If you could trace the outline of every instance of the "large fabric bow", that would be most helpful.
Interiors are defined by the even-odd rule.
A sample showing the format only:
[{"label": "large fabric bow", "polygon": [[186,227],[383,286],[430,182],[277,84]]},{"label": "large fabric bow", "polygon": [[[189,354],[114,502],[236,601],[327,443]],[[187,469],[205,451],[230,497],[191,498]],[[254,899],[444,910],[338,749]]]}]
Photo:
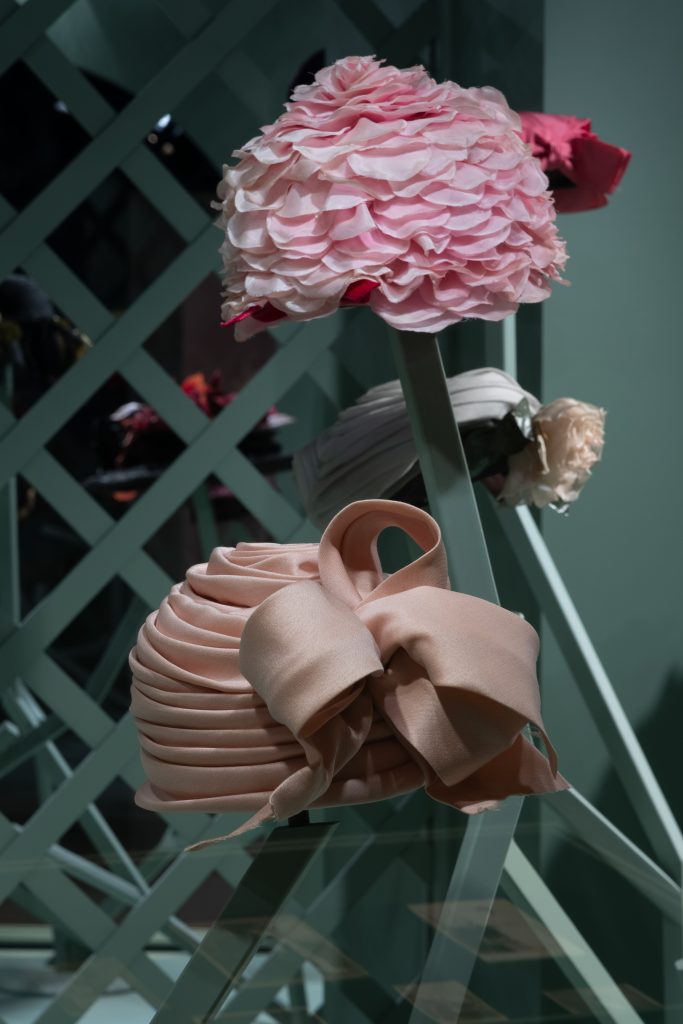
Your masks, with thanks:
[{"label": "large fabric bow", "polygon": [[[206,565],[194,566],[142,626],[130,660],[133,676],[132,703],[147,780],[135,796],[138,804],[154,811],[257,811],[240,831],[272,818],[288,818],[306,807],[361,803],[398,795],[425,786],[431,796],[469,813],[485,809],[512,793],[540,793],[566,788],[546,738],[551,763],[521,734],[528,721],[543,734],[535,669],[538,641],[535,631],[517,616],[485,601],[450,591],[439,527],[427,513],[404,503],[379,499],[354,502],[335,517],[318,544],[247,544],[215,549]],[[422,548],[422,556],[390,577],[382,573],[376,540],[385,527],[400,527]]]},{"label": "large fabric bow", "polygon": [[[290,817],[315,803],[323,803],[343,768],[361,752],[378,717],[414,762],[429,796],[467,812],[485,810],[510,793],[539,793],[567,787],[557,770],[556,756],[543,728],[535,669],[538,647],[537,633],[518,616],[486,601],[450,591],[444,550],[438,526],[429,514],[404,503],[376,500],[353,503],[337,515],[323,535],[319,551],[319,580],[290,585],[264,601],[247,622],[241,640],[240,668],[267,705],[274,719],[288,727],[301,746],[307,761],[280,784],[247,827],[269,819]],[[383,576],[377,553],[377,537],[386,527],[400,527],[424,550],[420,558],[387,578]],[[549,753],[549,762],[521,732],[529,722],[537,728]]]}]

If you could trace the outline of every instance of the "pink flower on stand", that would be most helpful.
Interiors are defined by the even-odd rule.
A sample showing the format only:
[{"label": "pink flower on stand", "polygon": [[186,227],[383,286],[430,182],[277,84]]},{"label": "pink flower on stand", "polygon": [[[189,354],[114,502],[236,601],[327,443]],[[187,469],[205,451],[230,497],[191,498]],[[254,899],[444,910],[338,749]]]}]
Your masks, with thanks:
[{"label": "pink flower on stand", "polygon": [[348,57],[319,72],[311,85],[297,87],[284,113],[234,154],[240,162],[226,168],[218,190],[225,241],[222,247],[226,276],[222,313],[226,324],[237,324],[236,337],[241,340],[282,319],[307,320],[328,315],[344,304],[368,303],[388,324],[401,329],[432,333],[467,317],[499,320],[516,310],[520,302],[537,302],[549,296],[551,279],[558,280],[567,256],[554,224],[555,212],[544,173],[520,137],[520,122],[500,93],[490,87],[465,89],[451,82],[435,83],[421,66],[400,70],[370,57]]},{"label": "pink flower on stand", "polygon": [[544,170],[558,180],[552,184],[557,212],[579,212],[601,207],[607,204],[607,195],[613,193],[621,180],[632,155],[628,150],[603,142],[591,129],[591,120],[572,116],[525,112],[520,115],[522,124],[522,138],[531,145],[533,155],[539,159]]}]

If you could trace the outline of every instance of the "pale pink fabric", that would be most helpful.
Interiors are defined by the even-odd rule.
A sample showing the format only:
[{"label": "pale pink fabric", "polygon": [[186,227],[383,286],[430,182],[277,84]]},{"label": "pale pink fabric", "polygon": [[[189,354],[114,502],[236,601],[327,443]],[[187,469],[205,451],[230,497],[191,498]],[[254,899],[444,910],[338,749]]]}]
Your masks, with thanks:
[{"label": "pale pink fabric", "polygon": [[235,323],[238,341],[281,319],[308,320],[330,314],[343,304],[367,301],[376,313],[397,329],[433,333],[469,317],[498,320],[515,311],[519,303],[538,302],[550,294],[550,281],[559,279],[567,254],[555,226],[555,212],[542,169],[520,137],[520,122],[501,93],[490,87],[465,89],[450,81],[436,83],[421,66],[399,69],[368,56],[347,57],[318,72],[313,83],[297,87],[284,113],[233,154],[240,162],[226,167],[218,191],[225,239],[222,248],[226,277],[222,312],[225,323]]},{"label": "pale pink fabric", "polygon": [[[517,616],[485,601],[449,591],[445,556],[437,524],[426,512],[399,502],[375,500],[354,502],[335,517],[318,545],[239,544],[235,549],[215,549],[208,564],[194,567],[144,625],[130,659],[133,673],[132,708],[138,725],[143,763],[148,779],[135,798],[141,806],[156,810],[258,810],[248,826],[270,818],[288,818],[304,808],[373,801],[424,786],[431,797],[468,812],[477,812],[514,793],[542,793],[566,788],[543,730],[535,672],[538,641],[535,631]],[[385,527],[400,526],[425,553],[401,571],[385,578],[378,561],[376,538]],[[529,722],[543,735],[550,762],[521,733]]]}]

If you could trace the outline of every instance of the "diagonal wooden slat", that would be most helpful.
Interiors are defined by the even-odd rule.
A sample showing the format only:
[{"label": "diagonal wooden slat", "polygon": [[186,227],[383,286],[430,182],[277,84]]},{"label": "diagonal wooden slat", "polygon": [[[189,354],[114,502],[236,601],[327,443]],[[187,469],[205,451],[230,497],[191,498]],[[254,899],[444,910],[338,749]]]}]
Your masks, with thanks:
[{"label": "diagonal wooden slat", "polygon": [[[120,370],[128,381],[148,402],[162,418],[171,423],[176,434],[187,444],[191,444],[206,429],[209,419],[145,350],[141,350]],[[231,453],[229,470],[219,464],[212,470],[249,508],[260,509],[259,518],[263,526],[275,535],[289,535],[299,528],[302,518],[277,491],[273,489],[243,454],[237,451]]]},{"label": "diagonal wooden slat", "polygon": [[432,40],[437,29],[439,14],[435,0],[426,0],[396,28],[372,2],[366,3],[356,0],[335,0],[334,5],[340,20],[348,22],[350,27],[364,36],[368,44],[368,51],[376,54],[399,67],[410,65],[418,62],[420,51]]},{"label": "diagonal wooden slat", "polygon": [[206,4],[199,0],[189,5],[182,0],[152,0],[160,13],[164,15],[173,25],[187,37],[191,37],[202,28],[210,16],[210,12]]},{"label": "diagonal wooden slat", "polygon": [[13,5],[15,9],[7,16],[0,26],[0,75],[13,63],[20,58],[25,52],[73,2],[73,0],[33,0],[35,2]]},{"label": "diagonal wooden slat", "polygon": [[595,1019],[604,1024],[643,1024],[642,1019],[550,891],[514,840],[506,860],[503,889],[512,895],[517,903],[531,912],[528,916],[530,926],[540,934],[541,938],[549,933],[561,947],[564,955],[558,959],[559,967],[571,982],[581,989]]},{"label": "diagonal wooden slat", "polygon": [[[63,873],[52,865],[47,869],[37,870],[27,876],[25,885],[41,904],[50,910],[55,919],[72,931],[73,937],[84,943],[92,950],[97,950],[106,939],[116,928],[116,924]],[[146,997],[161,1002],[171,985],[169,977],[142,952],[134,960],[126,970],[124,975],[128,981]],[[13,831],[8,823],[0,820],[0,842],[7,836],[7,829]]]},{"label": "diagonal wooden slat", "polygon": [[394,31],[394,24],[378,7],[372,0],[334,0],[334,4],[344,17],[352,23],[354,29],[363,33],[372,47],[377,49],[377,53],[382,53],[381,41],[391,36]]},{"label": "diagonal wooden slat", "polygon": [[[93,802],[85,805],[78,820],[83,831],[109,862],[114,870],[144,889],[145,883],[121,842],[109,825],[97,806]],[[13,719],[21,728],[32,727],[44,721],[45,716],[43,711],[21,681],[17,681],[15,692],[6,695],[5,704],[9,709]],[[73,771],[61,752],[53,743],[49,741],[40,752],[41,760],[53,779],[53,788],[72,777]],[[10,703],[7,697],[13,698]]]},{"label": "diagonal wooden slat", "polygon": [[431,0],[426,0],[423,4],[413,12],[389,38],[383,41],[382,52],[390,63],[402,67],[414,62],[416,57],[423,48],[428,45],[438,31],[439,23],[437,5]]},{"label": "diagonal wooden slat", "polygon": [[[121,372],[129,381],[156,409],[163,418],[173,422],[176,431],[183,440],[188,441],[196,437],[206,423],[206,419],[201,412],[151,357],[142,348],[132,360],[121,368]],[[261,504],[264,511],[285,530],[295,531],[299,525],[299,518],[292,518],[293,514],[286,502],[272,488],[268,494],[268,501]],[[68,508],[75,502],[82,504],[88,498],[75,496],[73,487],[69,488],[66,479],[62,479],[61,486],[52,488],[53,503],[64,516],[63,508]],[[99,324],[113,323],[113,318],[87,293],[80,298],[79,307],[84,302],[94,306],[91,315]],[[259,488],[264,496],[263,485],[246,459],[237,454],[235,458],[242,472],[237,477],[246,476],[251,478],[252,488]],[[73,276],[50,251],[43,249],[47,256],[43,262],[48,262],[48,273],[58,271],[70,278],[71,285],[77,289],[80,283],[73,280]],[[7,414],[0,423],[0,432],[9,430],[11,420]],[[90,501],[91,511],[99,521],[103,521],[103,513],[92,508],[94,502]],[[229,486],[233,486],[235,474],[231,474],[231,478],[223,481]],[[59,472],[53,463],[52,472]]]},{"label": "diagonal wooden slat", "polygon": [[[142,143],[122,161],[119,168],[144,195],[147,200],[168,222],[184,241],[191,241],[210,221],[209,216],[163,164]],[[26,63],[52,93],[65,103],[70,113],[81,126],[93,136],[102,131],[116,117],[116,112],[87,80],[48,38],[44,38],[37,43],[26,56]]]},{"label": "diagonal wooden slat", "polygon": [[[82,731],[83,723],[88,720],[88,713],[83,714],[83,708],[78,706],[89,699],[76,687],[70,682],[60,701],[55,699],[60,689],[63,689],[64,675],[61,671],[53,667],[50,675],[50,668],[43,666],[40,670],[35,681],[37,692],[42,698],[52,702],[55,706],[68,706],[72,718],[76,719],[75,727]],[[239,866],[235,859],[236,850],[233,846],[225,848],[225,853],[231,865],[230,875],[225,876],[232,882],[235,878],[235,872]],[[91,710],[95,729],[99,728],[95,723],[101,718],[105,734],[111,729],[111,724],[99,709],[91,704]],[[91,742],[101,738],[102,733],[90,731],[82,735],[85,740]],[[180,815],[180,821],[186,823],[189,816]],[[409,841],[410,833],[405,832],[405,842]],[[139,778],[134,778],[131,783],[135,785]],[[196,838],[191,832],[187,839]],[[174,817],[178,822],[178,816],[171,815],[170,819]],[[172,926],[168,925],[165,930]]]},{"label": "diagonal wooden slat", "polygon": [[248,0],[230,0],[210,24],[182,49],[164,68],[107,126],[0,234],[0,277],[4,276],[25,259],[43,240],[78,204],[84,194],[89,194],[138,145],[139,141],[162,114],[171,109],[206,75],[207,71],[236,46],[276,0],[265,0],[257,7]]},{"label": "diagonal wooden slat", "polygon": [[[132,721],[127,717],[115,726],[94,752],[88,755],[71,776],[39,809],[20,833],[2,844],[3,872],[0,878],[0,902],[35,870],[41,868],[52,844],[77,818],[83,803],[87,803],[108,784],[115,775],[121,771],[135,744]],[[168,884],[167,872],[160,883],[141,896],[140,901],[131,913],[136,915],[138,945],[134,949],[129,942],[128,959],[139,951],[153,932],[163,925],[164,921],[186,899]],[[209,859],[198,856],[190,857],[191,867],[187,873],[188,896],[221,859],[232,854],[221,843]],[[140,918],[145,916],[142,909],[148,902],[158,906],[162,900],[158,893],[160,885],[165,893],[172,892],[172,900],[178,899],[172,907],[167,907],[167,914],[153,921],[148,932],[141,934]],[[219,817],[200,833],[201,838],[210,838],[224,828],[224,821]],[[113,937],[117,943],[121,929],[117,929]]]},{"label": "diagonal wooden slat", "polygon": [[[100,706],[58,666],[44,653],[26,678],[27,685],[54,713],[59,715],[70,730],[92,749],[98,748],[107,740],[116,725]],[[130,730],[128,747],[123,746],[120,760],[112,768],[111,778],[119,776],[134,790],[143,782],[144,776],[139,761],[136,736]],[[192,842],[208,828],[209,818],[203,814],[191,815],[174,815],[171,819],[176,829],[186,842]]]},{"label": "diagonal wooden slat", "polygon": [[0,878],[0,901],[7,897],[15,886],[27,876],[30,871],[37,867],[48,849],[80,815],[83,806],[92,801],[112,779],[112,767],[120,764],[122,752],[129,753],[133,724],[128,718],[114,727],[98,749],[87,756],[71,777],[42,805],[19,835],[11,839],[3,848],[3,872]]},{"label": "diagonal wooden slat", "polygon": [[[126,887],[122,880],[61,847],[55,846],[50,849],[51,858],[24,879],[23,886],[33,894],[60,927],[65,927],[72,937],[95,952],[104,940],[116,930],[116,920],[108,915],[99,904],[94,902],[74,883],[73,877],[103,891],[115,891],[119,904],[122,899],[126,906],[136,905],[141,892],[132,885]],[[159,1000],[170,986],[169,977],[143,954],[132,963],[127,975],[134,987],[138,987],[135,979],[154,979],[151,989]],[[175,925],[166,925],[167,932],[190,949],[197,947],[198,940],[192,931],[175,918]],[[0,839],[6,839],[10,832],[18,831],[0,814]],[[101,887],[96,884],[102,878]]]},{"label": "diagonal wooden slat", "polygon": [[[90,495],[86,492],[48,451],[42,449],[26,465],[21,473],[88,544],[95,544],[105,535],[115,522]],[[140,551],[134,561],[121,568],[121,575],[136,593],[151,607],[167,593],[173,581],[144,551]],[[0,406],[0,430],[9,414]]]},{"label": "diagonal wooden slat", "polygon": [[542,599],[544,613],[611,755],[613,765],[663,865],[672,877],[678,878],[683,860],[683,833],[653,771],[602,663],[536,524],[528,508],[516,508],[506,516],[487,508],[487,515],[495,520],[508,546],[510,556],[533,584],[534,590]]},{"label": "diagonal wooden slat", "polygon": [[[53,299],[62,312],[92,338],[97,339],[114,321],[114,317],[71,270],[65,265],[47,245],[42,245],[22,264],[25,270]],[[4,217],[13,210],[10,204],[0,195],[0,217]]]},{"label": "diagonal wooden slat", "polygon": [[[303,874],[337,827],[336,821],[318,824],[305,824],[300,827],[279,827],[270,832],[247,872],[184,969],[165,1002],[152,1020],[152,1024],[175,1024],[180,1019],[192,1018],[199,1024],[209,1024],[229,993],[239,985],[246,967],[265,936],[269,923],[275,919],[293,890],[300,884]],[[257,929],[243,929],[242,920],[251,916],[262,922]]]},{"label": "diagonal wooden slat", "polygon": [[[40,451],[25,467],[23,474],[53,506],[89,543],[94,544],[113,526],[114,521],[73,479],[47,451]],[[128,367],[134,372],[123,372],[129,380],[151,402],[162,417],[173,422],[176,432],[184,440],[189,442],[200,434],[209,420],[147,353],[141,350]],[[294,534],[301,525],[300,517],[278,492],[274,491],[241,453],[234,452],[230,469],[216,467],[214,472],[237,492],[241,492],[244,502],[253,506],[255,493],[259,493],[258,507],[263,509],[262,522],[274,532],[282,531]],[[150,606],[158,603],[173,583],[144,551],[140,551],[131,562],[121,568],[121,575]],[[12,420],[5,408],[0,410],[0,429]],[[239,482],[247,480],[246,490]]]},{"label": "diagonal wooden slat", "polygon": [[[279,350],[246,386],[232,404],[209,424],[194,444],[190,446],[137,502],[130,510],[29,615],[13,634],[0,644],[0,654],[7,659],[7,670],[18,672],[58,635],[66,624],[127,562],[174,509],[185,500],[208,475],[216,469],[229,473],[239,459],[232,448],[259,419],[263,410],[276,402],[314,361],[322,344],[331,344],[336,331],[329,321],[325,325],[315,339],[310,333],[299,331],[290,343]],[[278,528],[275,539],[287,540],[290,535]],[[221,459],[226,447],[232,453]]]},{"label": "diagonal wooden slat", "polygon": [[75,413],[89,395],[108,379],[119,367],[178,306],[215,266],[215,229],[207,228],[174,260],[125,313],[113,322],[95,347],[69,369],[25,414],[12,430],[0,440],[0,485],[21,469],[22,465]]},{"label": "diagonal wooden slat", "polygon": [[[113,934],[99,947],[98,955],[90,958],[74,975],[48,1008],[36,1020],[35,1024],[70,1024],[76,1009],[80,1015],[139,953],[140,949],[163,923],[168,915],[169,905],[175,910],[195,891],[198,885],[227,854],[223,844],[216,844],[194,854],[184,853],[177,857],[154,887],[142,897],[136,907],[132,909]],[[213,823],[205,838],[210,838],[220,831],[221,822],[220,818]]]},{"label": "diagonal wooden slat", "polygon": [[[126,978],[154,1007],[164,999],[169,984],[141,950],[154,929],[166,924],[178,903],[215,867],[232,885],[249,860],[244,849],[232,847],[201,863],[176,856],[181,843],[226,830],[225,821],[211,822],[205,815],[165,815],[170,827],[161,842],[139,865],[140,903],[119,927],[114,925],[115,875],[104,873],[100,881],[112,899],[96,910],[70,879],[51,898],[47,886],[69,868],[55,840],[117,776],[134,788],[141,776],[130,719],[117,724],[43,650],[110,579],[117,574],[150,606],[157,604],[171,582],[142,548],[170,514],[202,487],[210,473],[224,481],[277,540],[316,537],[310,525],[235,448],[267,406],[300,380],[312,381],[333,407],[338,404],[340,379],[349,398],[369,385],[342,343],[342,323],[316,323],[308,342],[298,327],[286,326],[277,331],[283,348],[255,378],[232,409],[211,423],[141,346],[204,277],[216,270],[218,239],[207,214],[140,142],[158,115],[172,108],[201,150],[217,159],[230,149],[221,134],[243,135],[256,118],[267,121],[279,104],[272,75],[284,80],[293,64],[329,42],[311,18],[288,47],[278,33],[263,32],[264,19],[274,15],[278,25],[289,15],[284,0],[252,4],[237,0],[224,4],[215,16],[207,5],[155,0],[160,17],[171,21],[180,35],[177,53],[117,115],[45,34],[46,27],[70,6],[65,0],[31,0],[16,11],[8,0],[0,0],[0,68],[23,53],[23,59],[93,138],[75,160],[20,214],[0,198],[0,263],[6,270],[19,263],[43,285],[59,307],[95,339],[96,348],[19,421],[0,414],[0,486],[21,472],[92,547],[88,555],[0,646],[6,671],[23,673],[25,683],[63,726],[73,731],[92,750],[17,836],[0,829],[0,841],[8,841],[6,892],[24,883],[49,920],[84,918],[88,945],[97,952],[39,1019],[50,1024],[72,1024],[117,974]],[[188,448],[125,516],[115,523],[43,447],[113,372],[119,372],[166,419]],[[122,317],[115,319],[44,242],[54,227],[114,169],[121,170],[188,245]],[[338,47],[350,38],[398,64],[413,63],[446,22],[442,3],[426,0],[407,17],[370,1],[340,0],[325,10]],[[406,1020],[387,979],[379,976],[339,999],[349,1019]],[[501,843],[481,854],[479,826],[467,830],[456,890],[478,878],[486,860],[499,858]],[[239,993],[231,1010],[248,1007],[254,1017],[276,993],[252,986]],[[317,909],[338,912],[345,906],[333,886]],[[652,884],[672,899],[676,889],[657,877]],[[375,844],[375,867],[380,871],[387,851]],[[299,960],[283,952],[279,960],[295,971]],[[30,875],[9,856],[33,860]],[[86,865],[72,863],[73,877],[87,877]],[[618,859],[619,838],[609,833],[611,855]],[[242,85],[251,78],[259,84],[245,97]],[[645,862],[631,850],[630,871]],[[568,815],[583,828],[590,816]],[[498,868],[486,872],[487,893]],[[230,123],[216,130],[228,109]],[[367,839],[377,838],[368,818]],[[498,818],[507,836],[512,825]],[[366,884],[358,875],[358,896]],[[276,974],[262,976],[275,984]]]},{"label": "diagonal wooden slat", "polygon": [[680,884],[667,875],[657,864],[576,790],[572,789],[555,794],[545,802],[549,809],[560,818],[571,831],[571,841],[581,848],[587,848],[640,892],[669,919],[674,922],[680,918],[681,892]]},{"label": "diagonal wooden slat", "polygon": [[[386,870],[387,864],[400,857],[415,841],[431,812],[429,801],[423,793],[416,793],[383,804],[381,820],[376,828],[370,830],[350,846],[340,843],[340,850],[330,867],[330,879],[313,897],[308,906],[298,905],[293,908],[300,920],[344,947],[348,941],[348,936],[340,935],[339,931],[345,920],[364,899],[371,895],[376,880]],[[276,946],[271,954],[252,976],[244,981],[226,1013],[218,1016],[217,1021],[248,1019],[250,1013],[255,1016],[264,1005],[265,997],[272,999],[286,978],[300,967],[301,959],[285,947]],[[394,1005],[394,998],[388,997],[385,988],[369,977],[365,982],[362,994],[356,992],[356,981],[348,997],[368,1000],[385,1012]],[[362,1009],[356,1004],[355,1013]],[[370,1019],[384,1019],[379,1015]],[[353,949],[347,952],[353,957]]]}]

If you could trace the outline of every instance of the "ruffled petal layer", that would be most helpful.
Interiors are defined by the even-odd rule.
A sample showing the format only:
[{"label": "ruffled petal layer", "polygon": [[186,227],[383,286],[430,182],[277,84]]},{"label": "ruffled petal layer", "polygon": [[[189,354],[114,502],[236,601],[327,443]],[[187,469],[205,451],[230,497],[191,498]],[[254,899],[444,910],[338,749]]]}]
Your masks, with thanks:
[{"label": "ruffled petal layer", "polygon": [[311,85],[297,87],[284,113],[234,154],[240,162],[225,169],[218,191],[226,281],[222,311],[224,322],[237,324],[236,337],[243,339],[279,319],[307,320],[331,314],[341,305],[360,300],[349,298],[359,281],[375,285],[369,304],[389,325],[402,329],[433,332],[465,318],[500,319],[514,312],[521,302],[538,302],[549,296],[551,280],[559,280],[567,255],[554,225],[555,211],[542,168],[520,136],[520,120],[495,88],[465,89],[451,82],[435,83],[421,66],[400,70],[369,57],[350,57],[320,71]]}]

